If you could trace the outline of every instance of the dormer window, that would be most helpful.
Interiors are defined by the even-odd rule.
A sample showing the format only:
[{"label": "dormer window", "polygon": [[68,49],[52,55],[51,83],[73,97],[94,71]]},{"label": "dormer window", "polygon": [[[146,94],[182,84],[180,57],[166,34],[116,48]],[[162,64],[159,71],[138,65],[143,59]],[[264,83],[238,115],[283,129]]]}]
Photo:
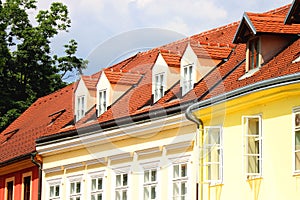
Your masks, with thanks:
[{"label": "dormer window", "polygon": [[99,91],[99,100],[98,111],[99,115],[103,114],[107,109],[107,91],[106,89],[104,90]]},{"label": "dormer window", "polygon": [[165,75],[164,73],[160,73],[160,74],[155,75],[155,84],[154,82],[155,86],[154,97],[154,102],[158,101],[160,98],[164,96],[165,84]]},{"label": "dormer window", "polygon": [[186,94],[189,91],[193,88],[193,65],[187,65],[183,67],[183,80],[182,91],[182,95]]},{"label": "dormer window", "polygon": [[247,71],[253,70],[257,68],[260,68],[261,64],[261,60],[260,43],[260,39],[257,37],[248,41],[248,45],[247,62]]},{"label": "dormer window", "polygon": [[77,121],[81,119],[83,116],[84,118],[85,112],[85,96],[79,96],[77,99]]}]

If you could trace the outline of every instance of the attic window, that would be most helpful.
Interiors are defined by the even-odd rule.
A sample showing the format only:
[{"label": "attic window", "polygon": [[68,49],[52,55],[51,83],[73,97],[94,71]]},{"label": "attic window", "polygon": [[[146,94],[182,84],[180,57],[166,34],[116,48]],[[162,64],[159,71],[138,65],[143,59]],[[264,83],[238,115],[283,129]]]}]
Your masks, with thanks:
[{"label": "attic window", "polygon": [[50,116],[51,120],[50,124],[53,124],[66,110],[67,109],[63,109],[61,110],[56,112],[48,116],[49,118]]},{"label": "attic window", "polygon": [[193,83],[194,85],[193,78],[193,65],[187,65],[183,67],[183,80],[182,91],[182,95],[184,95],[193,88]]},{"label": "attic window", "polygon": [[247,46],[247,68],[246,70],[247,72],[252,70],[260,68],[261,64],[261,44],[260,39],[261,38],[257,37],[256,38],[249,40]]},{"label": "attic window", "polygon": [[291,62],[294,63],[300,62],[300,56],[299,56],[294,60]]},{"label": "attic window", "polygon": [[107,109],[107,91],[106,89],[104,90],[99,91],[99,100],[98,111],[99,115],[100,115],[106,111]]},{"label": "attic window", "polygon": [[158,101],[159,99],[163,97],[165,90],[165,73],[159,73],[161,74],[156,74],[155,77],[155,81],[154,85],[155,83],[154,96],[154,102]]},{"label": "attic window", "polygon": [[81,119],[83,116],[84,118],[85,112],[85,96],[83,95],[84,96],[79,96],[77,99],[77,121]]},{"label": "attic window", "polygon": [[15,134],[19,131],[19,129],[15,129],[15,130],[5,133],[4,134],[5,138],[6,136],[6,140],[4,141],[7,141]]}]

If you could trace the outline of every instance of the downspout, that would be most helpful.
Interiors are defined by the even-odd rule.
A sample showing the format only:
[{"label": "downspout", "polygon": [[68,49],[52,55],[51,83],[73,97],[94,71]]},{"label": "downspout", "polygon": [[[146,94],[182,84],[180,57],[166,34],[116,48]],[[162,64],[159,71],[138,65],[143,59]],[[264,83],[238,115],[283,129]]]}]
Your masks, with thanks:
[{"label": "downspout", "polygon": [[197,143],[196,142],[198,148],[197,149],[199,157],[199,170],[200,172],[197,178],[198,178],[197,188],[196,193],[196,199],[199,200],[203,200],[204,198],[204,174],[203,164],[204,162],[203,148],[204,136],[204,132],[203,130],[204,126],[202,120],[196,117],[192,111],[193,105],[192,105],[188,107],[185,113],[185,115],[187,119],[193,122],[197,125],[197,134],[196,139],[198,140]]},{"label": "downspout", "polygon": [[33,163],[38,167],[39,173],[38,189],[38,200],[41,200],[41,196],[42,182],[42,164],[40,163],[35,159],[37,155],[37,152],[31,154],[31,159],[32,163]]}]

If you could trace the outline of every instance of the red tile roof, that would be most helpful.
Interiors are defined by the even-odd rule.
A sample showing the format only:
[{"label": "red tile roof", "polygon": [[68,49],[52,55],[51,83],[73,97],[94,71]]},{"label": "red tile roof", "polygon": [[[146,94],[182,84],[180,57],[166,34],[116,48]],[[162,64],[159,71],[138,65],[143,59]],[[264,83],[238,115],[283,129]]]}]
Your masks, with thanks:
[{"label": "red tile roof", "polygon": [[[35,140],[40,137],[50,135],[56,133],[63,127],[72,121],[74,116],[72,99],[73,95],[74,84],[72,84],[47,96],[40,98],[33,104],[18,118],[6,129],[0,134],[0,163],[35,151]],[[9,132],[13,132],[16,131],[13,135]]]},{"label": "red tile roof", "polygon": [[112,67],[110,70],[106,70],[104,71],[107,78],[110,82],[112,84],[128,85],[132,85],[137,83],[140,79],[142,77],[141,74],[133,73],[130,72],[114,71]]},{"label": "red tile roof", "polygon": [[101,72],[90,76],[81,76],[81,78],[84,82],[88,90],[96,90],[96,86],[98,82],[99,78],[101,74]]},{"label": "red tile roof", "polygon": [[228,56],[232,50],[235,46],[236,45],[230,44],[215,43],[203,42],[199,42],[196,44],[192,44],[191,42],[191,46],[194,51],[199,58],[208,58],[220,60],[228,57]]},{"label": "red tile roof", "polygon": [[165,50],[161,49],[160,52],[162,56],[170,68],[171,67],[178,67],[179,69],[180,65],[181,55],[174,53],[169,50]]},{"label": "red tile roof", "polygon": [[288,25],[284,25],[285,15],[265,14],[249,13],[245,13],[245,14],[251,21],[257,33],[270,33],[289,34],[296,34],[300,33],[300,25],[296,24]]},{"label": "red tile roof", "polygon": [[[245,73],[245,60],[246,44],[239,44],[235,47],[231,44],[240,22],[234,22],[234,23],[211,30],[144,52],[139,53],[104,70],[107,77],[114,84],[127,84],[133,86],[127,92],[104,113],[97,119],[95,114],[96,110],[94,106],[82,121],[74,126],[67,126],[73,119],[73,89],[76,83],[45,97],[39,99],[0,135],[0,162],[3,162],[23,154],[35,151],[35,139],[41,137],[52,135],[68,131],[73,131],[82,127],[100,124],[117,119],[135,116],[142,114],[147,115],[149,111],[156,110],[162,110],[166,108],[178,107],[187,102],[199,101],[205,99],[239,88],[252,83],[274,77],[300,72],[299,63],[291,63],[292,58],[299,54],[299,39],[272,60],[261,68],[257,73],[250,77],[242,80],[238,79]],[[207,55],[216,59],[221,59],[226,58],[231,55],[228,61],[220,64],[198,82],[192,90],[182,97],[179,81],[158,101],[152,105],[152,68],[160,52],[169,66],[177,66],[186,47],[189,42],[199,57]],[[265,31],[259,22],[263,21],[271,23],[271,27],[267,27],[267,31],[271,30],[278,31],[273,25],[278,23],[282,18],[275,17],[287,13],[289,6],[284,7],[262,14],[248,14],[258,29]],[[100,72],[89,77],[82,77],[88,88],[92,88],[95,84],[94,80],[100,76]],[[272,14],[276,16],[266,19],[266,15],[269,16]],[[283,30],[288,31],[283,25]],[[234,49],[233,54],[229,53]]]}]

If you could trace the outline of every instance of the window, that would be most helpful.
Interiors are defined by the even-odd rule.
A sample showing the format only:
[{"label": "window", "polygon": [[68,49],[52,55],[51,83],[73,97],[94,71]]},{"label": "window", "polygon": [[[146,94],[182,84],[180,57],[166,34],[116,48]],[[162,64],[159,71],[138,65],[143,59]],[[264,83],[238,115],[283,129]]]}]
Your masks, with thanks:
[{"label": "window", "polygon": [[157,179],[157,171],[156,169],[153,169],[149,170],[145,170],[144,173],[144,200],[154,200],[156,199],[156,195]]},{"label": "window", "polygon": [[154,98],[154,102],[158,101],[160,98],[164,96],[165,85],[164,80],[165,82],[165,77],[164,73],[159,74],[155,75],[155,81]]},{"label": "window", "polygon": [[116,198],[114,199],[119,200],[127,200],[128,181],[128,174],[126,173],[122,174],[117,174],[116,177]]},{"label": "window", "polygon": [[299,173],[300,171],[300,112],[298,111],[299,112],[295,112],[293,116],[294,116],[294,171],[295,173]]},{"label": "window", "polygon": [[183,95],[185,94],[193,88],[193,65],[188,65],[183,67],[183,82],[182,91]]},{"label": "window", "polygon": [[85,96],[81,96],[77,98],[77,121],[81,119],[83,116],[84,118],[85,112]]},{"label": "window", "polygon": [[103,198],[103,178],[101,177],[97,177],[99,178],[92,178],[91,183],[91,200],[102,200]]},{"label": "window", "polygon": [[70,198],[68,199],[73,200],[80,200],[81,198],[81,181],[72,181],[74,182],[70,182]]},{"label": "window", "polygon": [[205,165],[207,170],[206,177],[206,181],[207,181],[214,184],[222,182],[222,176],[223,162],[222,164],[223,157],[222,136],[221,127],[205,127],[204,132],[205,130],[205,139],[204,148],[206,152],[206,159],[204,159],[204,167]]},{"label": "window", "polygon": [[30,200],[31,190],[31,176],[25,176],[27,177],[23,177],[23,200]]},{"label": "window", "polygon": [[251,40],[249,40],[248,45],[248,69],[247,71],[255,69],[260,67],[260,42],[259,38],[255,38]]},{"label": "window", "polygon": [[107,109],[107,94],[106,90],[101,90],[103,91],[99,91],[99,105],[98,109],[99,115],[100,115],[106,111]]},{"label": "window", "polygon": [[14,198],[14,182],[13,178],[11,179],[6,180],[6,200],[13,200]]},{"label": "window", "polygon": [[246,174],[248,178],[252,178],[254,177],[261,176],[262,168],[262,139],[261,116],[251,116],[247,117],[243,117],[244,132],[245,138],[245,154],[246,170]]},{"label": "window", "polygon": [[60,184],[56,183],[57,184],[50,185],[49,192],[49,199],[51,200],[60,199]]},{"label": "window", "polygon": [[177,165],[173,165],[173,200],[185,200],[187,197],[187,164],[175,164]]}]

